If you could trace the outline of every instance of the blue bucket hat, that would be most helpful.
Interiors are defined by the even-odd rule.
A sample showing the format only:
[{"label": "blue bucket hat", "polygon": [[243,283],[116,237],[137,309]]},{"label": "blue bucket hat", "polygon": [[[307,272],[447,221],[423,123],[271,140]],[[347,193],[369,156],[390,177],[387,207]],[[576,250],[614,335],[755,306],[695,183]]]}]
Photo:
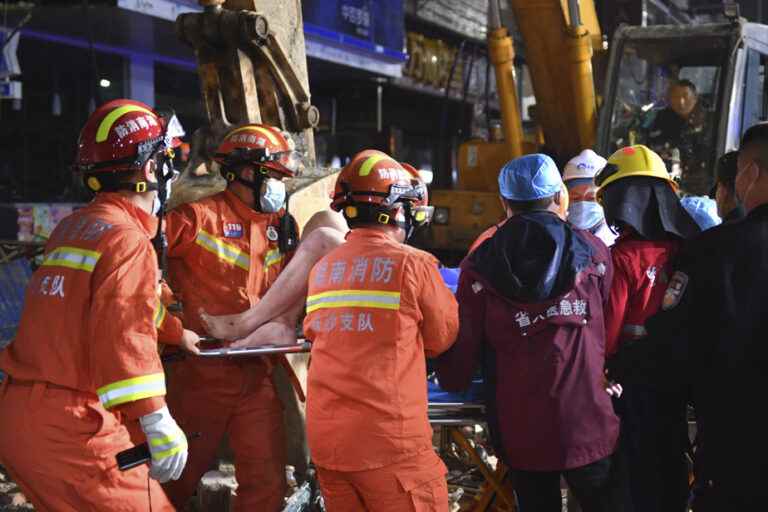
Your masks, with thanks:
[{"label": "blue bucket hat", "polygon": [[531,154],[513,160],[504,165],[500,172],[498,180],[500,193],[504,198],[515,201],[531,201],[552,196],[562,190],[563,182],[556,164],[549,156],[542,154]]}]

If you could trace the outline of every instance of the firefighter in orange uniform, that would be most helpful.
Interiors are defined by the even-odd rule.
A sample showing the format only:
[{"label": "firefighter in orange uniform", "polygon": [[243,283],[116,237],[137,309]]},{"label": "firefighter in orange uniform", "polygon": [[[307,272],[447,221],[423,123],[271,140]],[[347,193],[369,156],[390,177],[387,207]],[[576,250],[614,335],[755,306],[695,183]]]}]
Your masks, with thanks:
[{"label": "firefighter in orange uniform", "polygon": [[[157,258],[150,240],[157,230],[156,211],[158,180],[168,180],[173,172],[169,164],[174,122],[162,118],[147,105],[127,100],[116,100],[103,105],[92,114],[81,132],[76,165],[88,187],[98,194],[92,203],[63,220],[54,231],[46,247],[44,260],[27,287],[24,310],[16,339],[0,356],[0,368],[8,374],[0,396],[0,415],[5,423],[0,431],[0,459],[37,509],[63,511],[174,510],[157,482],[178,478],[187,460],[187,439],[165,407],[165,378],[157,351],[156,322],[162,311],[156,289],[158,273]],[[132,447],[127,427],[135,423],[143,432],[152,454],[152,464],[121,473],[116,466],[115,454]]]},{"label": "firefighter in orange uniform", "polygon": [[[286,193],[282,178],[294,176],[300,162],[281,130],[265,125],[247,125],[228,132],[215,154],[229,183],[225,191],[172,210],[167,217],[168,258],[170,286],[182,299],[185,327],[204,333],[200,312],[202,308],[215,315],[240,313],[250,308],[264,295],[288,260],[298,235],[293,220],[285,211]],[[177,507],[183,506],[194,492],[202,475],[211,468],[222,438],[227,434],[235,456],[236,476],[238,483],[236,510],[272,512],[282,508],[285,486],[285,446],[282,407],[271,379],[271,362],[260,358],[189,358],[169,365],[169,406],[185,431],[201,433],[200,437],[190,441],[190,460],[181,479],[166,486],[169,497]],[[168,331],[180,331],[169,326]],[[180,322],[176,317],[169,322]]]},{"label": "firefighter in orange uniform", "polygon": [[437,260],[429,254],[403,244],[416,226],[428,222],[432,211],[427,205],[427,190],[416,171],[381,152],[368,152],[364,158],[356,157],[340,172],[331,208],[343,212],[352,231],[348,234],[346,242],[321,259],[311,271],[304,328],[307,338],[314,341],[308,379],[307,434],[327,509],[332,512],[393,510],[400,511],[446,511],[447,507],[446,467],[432,449],[432,431],[428,421],[425,356],[434,357],[448,349],[454,341],[458,328],[457,302],[440,277]]}]

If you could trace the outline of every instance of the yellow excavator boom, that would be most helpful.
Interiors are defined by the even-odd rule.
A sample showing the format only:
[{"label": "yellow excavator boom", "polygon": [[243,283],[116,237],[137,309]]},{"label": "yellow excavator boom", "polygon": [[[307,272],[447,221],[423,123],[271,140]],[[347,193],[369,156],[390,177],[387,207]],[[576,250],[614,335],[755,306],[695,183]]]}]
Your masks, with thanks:
[{"label": "yellow excavator boom", "polygon": [[[594,146],[596,131],[596,114],[597,108],[591,61],[594,48],[602,48],[602,40],[593,0],[509,0],[525,44],[526,60],[530,71],[536,98],[537,119],[543,130],[546,145],[561,158],[569,158],[583,149]],[[507,92],[500,89],[500,95]]]}]

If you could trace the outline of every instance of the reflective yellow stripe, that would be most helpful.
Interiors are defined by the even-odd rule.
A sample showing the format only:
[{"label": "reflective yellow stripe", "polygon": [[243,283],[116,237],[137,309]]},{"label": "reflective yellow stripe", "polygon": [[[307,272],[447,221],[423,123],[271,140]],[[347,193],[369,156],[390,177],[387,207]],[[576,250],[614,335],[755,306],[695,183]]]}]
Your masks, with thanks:
[{"label": "reflective yellow stripe", "polygon": [[236,247],[225,243],[205,231],[201,230],[196,237],[196,244],[214,254],[221,259],[248,272],[250,265],[249,257]]},{"label": "reflective yellow stripe", "polygon": [[101,255],[99,252],[72,247],[62,246],[55,249],[46,256],[42,266],[57,266],[92,272]]},{"label": "reflective yellow stripe", "polygon": [[387,155],[381,154],[374,154],[366,159],[361,166],[359,172],[359,176],[368,176],[372,169],[375,164],[384,159],[388,158]]},{"label": "reflective yellow stripe", "polygon": [[98,143],[107,140],[110,130],[116,121],[123,115],[130,112],[143,112],[149,114],[153,114],[153,112],[137,105],[126,105],[117,108],[112,111],[103,119],[98,128],[96,136],[96,142]]},{"label": "reflective yellow stripe", "polygon": [[312,295],[307,298],[307,303],[306,312],[310,313],[316,310],[322,309],[352,307],[371,308],[393,310],[399,310],[400,304],[400,292],[361,290],[336,290]]},{"label": "reflective yellow stripe", "polygon": [[170,444],[180,437],[178,434],[174,436],[168,436],[150,439],[150,444],[153,446],[161,446],[166,444]]},{"label": "reflective yellow stripe", "polygon": [[97,390],[99,398],[105,408],[110,408],[121,404],[135,401],[146,398],[157,396],[164,396],[166,393],[164,374],[161,372],[127,379],[115,382],[102,387]]},{"label": "reflective yellow stripe", "polygon": [[167,450],[156,452],[152,454],[152,458],[159,461],[175,454],[187,447],[186,442],[181,444],[173,447]]},{"label": "reflective yellow stripe", "polygon": [[167,310],[160,300],[158,298],[158,305],[154,313],[154,324],[156,328],[160,328],[163,323],[165,319]]},{"label": "reflective yellow stripe", "polygon": [[268,272],[269,268],[273,265],[280,263],[284,258],[283,254],[278,249],[274,249],[267,252],[264,263],[264,271]]},{"label": "reflective yellow stripe", "polygon": [[235,130],[229,133],[228,138],[240,132],[245,131],[255,131],[260,133],[266,136],[273,145],[280,146],[280,141],[276,137],[274,133],[268,129],[261,127],[251,126],[247,126]]},{"label": "reflective yellow stripe", "polygon": [[163,437],[154,438],[150,438],[149,442],[152,447],[159,448],[159,451],[153,451],[152,456],[154,460],[161,460],[177,453],[188,446],[186,438],[180,430],[176,435],[171,435]]}]

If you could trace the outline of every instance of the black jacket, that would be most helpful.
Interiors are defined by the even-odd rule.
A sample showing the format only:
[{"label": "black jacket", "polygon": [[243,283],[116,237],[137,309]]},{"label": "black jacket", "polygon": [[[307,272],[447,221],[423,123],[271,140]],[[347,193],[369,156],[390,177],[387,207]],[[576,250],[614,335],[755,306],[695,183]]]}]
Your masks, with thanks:
[{"label": "black jacket", "polygon": [[699,480],[713,483],[707,494],[719,503],[729,503],[728,510],[742,510],[764,506],[768,491],[764,481],[768,471],[768,445],[763,441],[765,426],[760,420],[768,389],[768,204],[754,210],[743,220],[718,226],[689,241],[678,257],[661,311],[645,323],[650,336],[636,343],[621,355],[622,362],[616,368],[617,377],[629,384],[649,386],[660,395],[676,392],[690,393],[702,438],[702,460],[697,461]]}]

